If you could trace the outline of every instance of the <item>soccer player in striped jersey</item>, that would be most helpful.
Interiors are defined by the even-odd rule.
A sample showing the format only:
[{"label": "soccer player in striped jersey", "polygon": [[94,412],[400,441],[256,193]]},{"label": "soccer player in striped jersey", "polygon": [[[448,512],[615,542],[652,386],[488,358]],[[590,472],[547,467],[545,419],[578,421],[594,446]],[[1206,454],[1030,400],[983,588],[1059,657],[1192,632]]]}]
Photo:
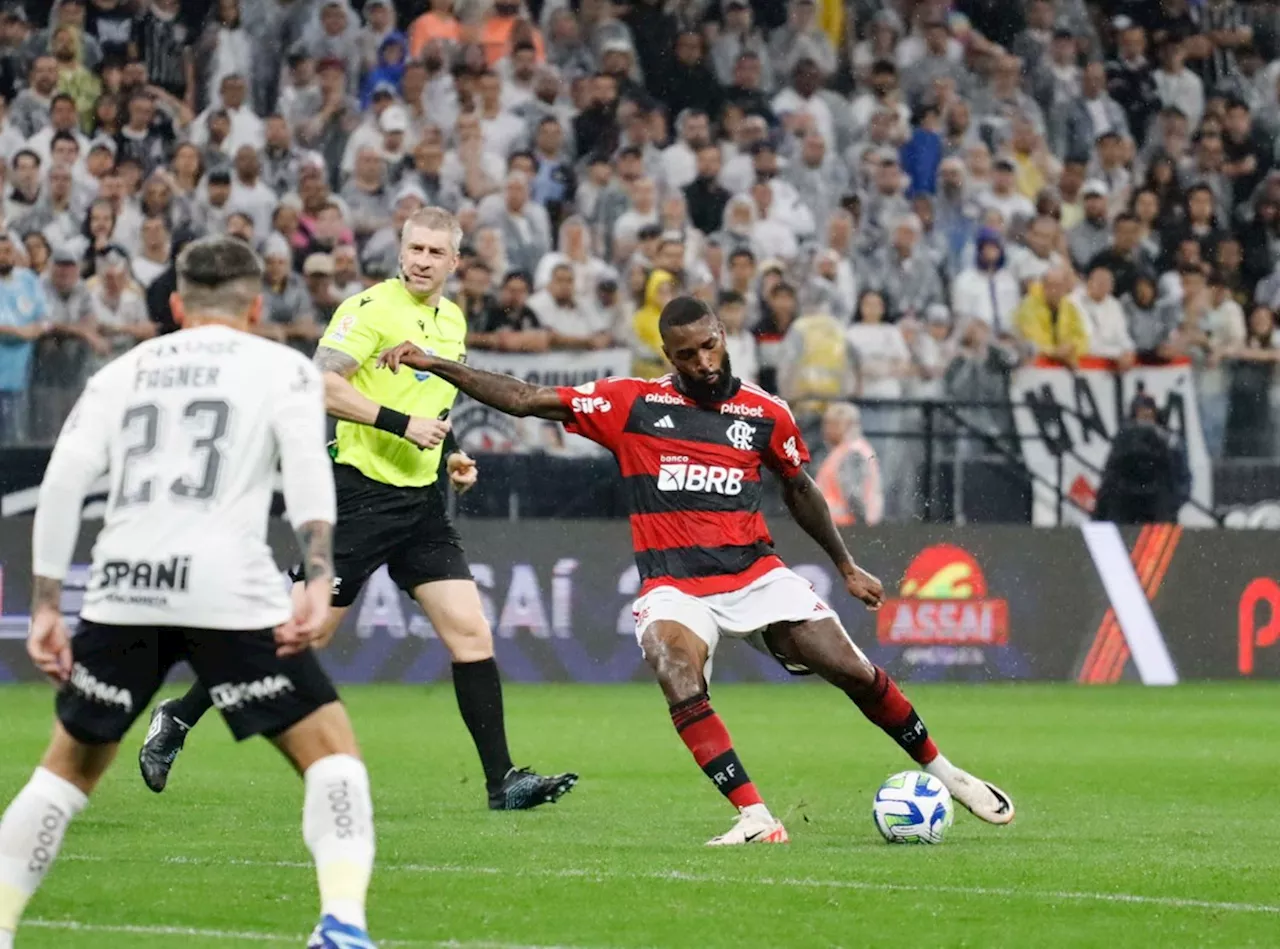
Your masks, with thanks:
[{"label": "soccer player in striped jersey", "polygon": [[787,830],[770,812],[735,751],[727,729],[710,704],[707,690],[715,649],[722,636],[745,639],[797,674],[815,673],[841,690],[926,771],[941,779],[955,799],[984,821],[1005,825],[1015,816],[1012,801],[1003,791],[948,762],[941,754],[914,708],[884,670],[872,664],[854,644],[829,606],[776,555],[760,509],[762,467],[778,474],[790,515],[823,549],[839,571],[848,593],[875,611],[884,603],[882,583],[855,563],[833,523],[825,500],[804,467],[810,456],[786,403],[733,376],[720,320],[704,302],[681,296],[665,306],[658,322],[665,353],[676,372],[657,380],[609,379],[572,388],[538,386],[434,356],[409,341],[383,353],[380,362],[395,372],[401,365],[440,376],[479,401],[516,416],[536,416],[555,421],[609,449],[617,459],[629,494],[633,547],[643,586],[634,606],[637,640],[666,697],[674,726],[704,772],[740,813],[732,829],[708,842],[712,845],[787,842]]}]

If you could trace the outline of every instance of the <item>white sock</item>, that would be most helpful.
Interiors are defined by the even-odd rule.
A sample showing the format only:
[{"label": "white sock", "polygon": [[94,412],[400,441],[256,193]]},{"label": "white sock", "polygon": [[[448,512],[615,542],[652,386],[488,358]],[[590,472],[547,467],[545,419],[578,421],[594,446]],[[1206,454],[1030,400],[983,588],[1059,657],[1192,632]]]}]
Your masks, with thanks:
[{"label": "white sock", "polygon": [[316,863],[322,915],[331,915],[343,923],[367,930],[365,903],[374,860],[375,848],[372,805],[367,770],[361,760],[349,755],[332,755],[316,762],[304,773],[305,795],[303,818],[303,835]]},{"label": "white sock", "polygon": [[89,803],[86,795],[72,784],[43,768],[37,768],[28,783],[13,800],[0,820],[0,949],[12,945],[12,936],[27,904],[39,887],[57,855],[69,823]]},{"label": "white sock", "polygon": [[927,773],[942,780],[954,774],[957,770],[944,755],[938,754],[929,764],[924,766],[923,770]]}]

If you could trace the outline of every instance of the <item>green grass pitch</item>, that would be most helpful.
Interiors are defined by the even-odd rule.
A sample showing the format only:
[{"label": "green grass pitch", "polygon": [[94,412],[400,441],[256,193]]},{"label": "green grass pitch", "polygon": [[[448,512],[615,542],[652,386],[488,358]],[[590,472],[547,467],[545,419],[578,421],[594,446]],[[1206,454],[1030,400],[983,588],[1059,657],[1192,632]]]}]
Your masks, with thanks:
[{"label": "green grass pitch", "polygon": [[[1018,819],[1010,828],[989,828],[962,811],[940,847],[891,847],[881,842],[869,815],[870,798],[883,777],[908,765],[896,748],[835,691],[812,683],[787,686],[721,686],[712,692],[746,766],[793,836],[791,846],[706,849],[703,841],[727,828],[733,816],[676,739],[655,685],[510,687],[507,710],[517,762],[582,772],[580,787],[556,806],[516,815],[485,811],[476,762],[448,686],[345,689],[372,775],[380,847],[369,909],[373,934],[385,947],[844,947],[1280,947],[1279,687],[1261,684],[1185,686],[1167,690],[1061,686],[920,686],[908,689],[945,754],[1005,787],[1017,799]],[[309,857],[300,838],[301,783],[263,741],[237,747],[214,717],[193,734],[166,794],[155,798],[141,785],[133,758],[145,721],[128,737],[121,759],[77,824],[17,939],[19,949],[204,949],[303,944],[317,914]],[[0,795],[6,802],[25,780],[47,736],[52,696],[45,688],[0,689]]]}]

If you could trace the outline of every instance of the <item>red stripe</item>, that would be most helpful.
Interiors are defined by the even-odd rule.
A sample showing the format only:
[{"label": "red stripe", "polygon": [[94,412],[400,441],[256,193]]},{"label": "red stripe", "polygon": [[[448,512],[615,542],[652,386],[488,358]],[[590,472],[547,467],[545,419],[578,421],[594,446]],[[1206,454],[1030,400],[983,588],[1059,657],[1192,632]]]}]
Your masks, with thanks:
[{"label": "red stripe", "polygon": [[[1180,541],[1183,529],[1177,525],[1169,525],[1164,532],[1164,544],[1157,558],[1153,561],[1144,585],[1144,590],[1149,602],[1153,602],[1162,585]],[[1124,669],[1130,657],[1130,652],[1127,642],[1122,642],[1121,649],[1109,671],[1107,682],[1118,682],[1122,678]]]},{"label": "red stripe", "polygon": [[695,597],[708,596],[740,590],[772,570],[785,567],[781,559],[774,554],[760,559],[747,570],[738,574],[703,577],[689,579],[653,578],[645,581],[638,595],[642,596],[659,586],[669,586]]},{"label": "red stripe", "polygon": [[630,519],[634,551],[659,550],[689,547],[743,546],[760,541],[772,543],[765,518],[758,512],[685,512],[669,514],[633,514]]},{"label": "red stripe", "polygon": [[[1093,684],[1102,681],[1100,677],[1103,655],[1109,656],[1114,647],[1113,637],[1120,633],[1114,609],[1109,606],[1095,634],[1094,641],[1082,666],[1078,679],[1081,683]],[[1150,542],[1152,530],[1151,526],[1144,526],[1140,531],[1138,538],[1131,553],[1131,559],[1135,565],[1139,564],[1146,555],[1146,550]]]}]

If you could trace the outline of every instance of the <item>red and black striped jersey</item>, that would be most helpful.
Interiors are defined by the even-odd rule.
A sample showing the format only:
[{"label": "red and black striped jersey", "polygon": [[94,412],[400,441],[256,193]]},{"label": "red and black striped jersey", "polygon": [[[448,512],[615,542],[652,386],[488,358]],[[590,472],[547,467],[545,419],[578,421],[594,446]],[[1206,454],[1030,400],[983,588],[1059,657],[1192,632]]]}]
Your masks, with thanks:
[{"label": "red and black striped jersey", "polygon": [[810,457],[792,414],[783,401],[748,383],[741,383],[735,394],[721,403],[698,404],[680,394],[669,375],[659,379],[613,378],[556,390],[564,406],[573,413],[565,428],[605,446],[617,459],[626,487],[636,562],[642,581],[641,596],[656,586],[672,586],[697,597],[739,590],[781,564],[760,508],[762,465],[785,477],[794,477]]}]

